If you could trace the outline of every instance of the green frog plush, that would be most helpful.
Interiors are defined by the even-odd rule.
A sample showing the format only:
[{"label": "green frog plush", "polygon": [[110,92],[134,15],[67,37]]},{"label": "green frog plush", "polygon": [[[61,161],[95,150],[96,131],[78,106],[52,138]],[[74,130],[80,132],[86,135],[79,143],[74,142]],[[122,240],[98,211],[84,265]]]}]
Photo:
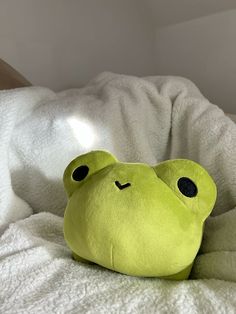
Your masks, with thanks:
[{"label": "green frog plush", "polygon": [[109,269],[128,275],[148,277],[157,277],[176,280],[187,279],[202,240],[204,222],[214,206],[216,198],[216,185],[205,169],[197,163],[190,160],[180,159],[165,161],[153,167],[143,163],[129,163],[119,162],[111,153],[104,151],[93,151],[76,158],[68,165],[64,173],[64,184],[68,197],[68,202],[64,218],[64,234],[66,242],[72,251],[74,259],[81,262],[93,262]]}]

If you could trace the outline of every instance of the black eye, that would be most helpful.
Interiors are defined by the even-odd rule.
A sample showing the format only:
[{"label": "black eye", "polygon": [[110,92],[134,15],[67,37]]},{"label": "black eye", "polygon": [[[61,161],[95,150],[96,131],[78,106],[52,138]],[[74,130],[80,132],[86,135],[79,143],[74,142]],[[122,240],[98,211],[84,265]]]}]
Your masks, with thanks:
[{"label": "black eye", "polygon": [[194,197],[196,196],[198,192],[197,187],[194,182],[190,179],[186,177],[183,177],[179,179],[177,184],[179,189],[181,193],[187,197]]},{"label": "black eye", "polygon": [[82,181],[87,175],[89,171],[89,168],[85,165],[83,165],[75,169],[72,175],[72,178],[76,181]]}]

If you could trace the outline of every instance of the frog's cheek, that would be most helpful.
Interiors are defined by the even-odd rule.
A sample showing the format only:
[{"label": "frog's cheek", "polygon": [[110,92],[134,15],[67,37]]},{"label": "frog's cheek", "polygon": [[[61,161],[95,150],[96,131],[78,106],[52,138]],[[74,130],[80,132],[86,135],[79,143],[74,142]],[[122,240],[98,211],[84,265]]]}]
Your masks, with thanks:
[{"label": "frog's cheek", "polygon": [[73,217],[73,212],[68,204],[65,211],[64,218],[64,223],[63,228],[64,238],[67,244],[70,248],[75,254],[75,256],[79,254],[78,253],[76,249],[77,245],[78,239],[77,229],[75,225],[76,222],[74,218]]}]

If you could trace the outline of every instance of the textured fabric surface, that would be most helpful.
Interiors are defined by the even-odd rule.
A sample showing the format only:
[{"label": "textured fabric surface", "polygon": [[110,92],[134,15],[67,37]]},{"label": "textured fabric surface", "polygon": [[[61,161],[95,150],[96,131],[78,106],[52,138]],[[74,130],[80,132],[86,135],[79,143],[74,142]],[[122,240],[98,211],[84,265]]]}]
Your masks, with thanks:
[{"label": "textured fabric surface", "polygon": [[[180,313],[209,312],[234,313],[236,286],[231,282],[236,280],[235,232],[236,220],[236,125],[232,120],[224,115],[223,111],[204,98],[194,84],[185,79],[173,77],[161,77],[139,78],[107,73],[102,73],[84,88],[65,91],[57,94],[46,88],[32,87],[0,92],[0,222],[2,235],[0,243],[1,292],[0,311],[4,313],[21,312],[39,313],[52,312],[93,312],[96,306],[97,312],[145,312]],[[81,265],[71,260],[70,253],[64,244],[62,230],[62,218],[66,202],[66,195],[63,189],[62,176],[66,166],[74,157],[92,149],[108,149],[121,161],[134,162],[143,162],[153,165],[166,159],[179,158],[187,158],[198,162],[207,169],[217,184],[218,196],[212,217],[207,221],[202,247],[193,269],[193,277],[198,278],[217,278],[222,280],[198,280],[176,283],[154,279],[140,279],[124,276],[90,265]],[[41,213],[20,221],[31,214],[44,211],[52,213]],[[9,223],[19,221],[8,228]]]},{"label": "textured fabric surface", "polygon": [[236,283],[219,280],[193,280],[178,282],[149,278],[140,278],[123,275],[107,270],[98,266],[78,263],[71,259],[70,251],[65,247],[62,231],[63,219],[50,213],[41,213],[11,225],[1,238],[0,263],[0,280],[1,284],[0,295],[0,312],[5,314],[20,313],[145,313],[187,313],[220,313],[231,314],[235,313],[236,303]]}]

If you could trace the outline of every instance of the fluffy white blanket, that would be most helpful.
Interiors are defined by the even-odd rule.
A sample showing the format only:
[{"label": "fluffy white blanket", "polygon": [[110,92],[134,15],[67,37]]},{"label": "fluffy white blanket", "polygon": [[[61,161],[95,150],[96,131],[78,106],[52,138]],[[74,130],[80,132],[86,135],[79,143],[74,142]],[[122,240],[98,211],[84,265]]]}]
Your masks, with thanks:
[{"label": "fluffy white blanket", "polygon": [[[0,224],[1,228],[0,251],[0,311],[4,313],[28,312],[32,313],[69,312],[150,312],[171,313],[210,312],[234,313],[236,305],[236,256],[236,126],[218,107],[211,104],[201,94],[194,84],[185,79],[173,77],[160,77],[138,78],[108,73],[102,73],[84,88],[65,91],[57,94],[46,88],[32,87],[0,92]],[[165,159],[176,158],[189,158],[202,164],[210,173],[216,181],[218,189],[218,198],[212,217],[207,220],[202,247],[193,268],[192,277],[199,279],[180,282],[172,282],[156,279],[133,278],[112,272],[99,267],[80,264],[73,261],[63,239],[62,226],[66,198],[62,184],[62,174],[68,162],[74,157],[92,149],[108,149],[122,161],[145,162],[155,164]]]}]

